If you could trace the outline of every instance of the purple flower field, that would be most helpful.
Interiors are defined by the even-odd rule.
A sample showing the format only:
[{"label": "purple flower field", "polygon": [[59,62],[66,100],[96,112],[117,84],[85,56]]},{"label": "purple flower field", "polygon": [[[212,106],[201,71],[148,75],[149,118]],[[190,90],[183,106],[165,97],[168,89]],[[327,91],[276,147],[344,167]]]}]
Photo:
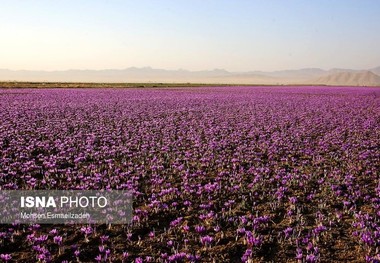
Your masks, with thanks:
[{"label": "purple flower field", "polygon": [[0,189],[130,189],[134,196],[133,222],[129,225],[114,226],[96,225],[0,225],[0,261],[7,262],[380,262],[380,88],[356,87],[206,87],[201,88],[134,89],[0,89]]}]

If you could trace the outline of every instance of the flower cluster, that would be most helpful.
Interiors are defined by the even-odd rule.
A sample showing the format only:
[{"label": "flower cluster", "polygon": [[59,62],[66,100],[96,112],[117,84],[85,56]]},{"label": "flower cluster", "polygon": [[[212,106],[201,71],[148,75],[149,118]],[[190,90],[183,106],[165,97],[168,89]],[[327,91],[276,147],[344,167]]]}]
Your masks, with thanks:
[{"label": "flower cluster", "polygon": [[0,189],[125,189],[133,192],[133,219],[131,225],[117,226],[90,225],[72,226],[7,225],[0,226],[0,258],[3,262],[22,261],[28,258],[35,262],[265,262],[297,262],[358,261],[379,262],[380,254],[380,90],[376,88],[301,87],[210,87],[206,88],[157,89],[44,89],[0,90]]}]

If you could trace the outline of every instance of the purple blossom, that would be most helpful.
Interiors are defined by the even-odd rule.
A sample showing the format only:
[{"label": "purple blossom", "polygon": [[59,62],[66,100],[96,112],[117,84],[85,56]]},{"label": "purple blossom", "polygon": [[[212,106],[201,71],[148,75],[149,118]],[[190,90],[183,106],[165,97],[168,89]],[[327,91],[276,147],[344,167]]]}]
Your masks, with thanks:
[{"label": "purple blossom", "polygon": [[289,227],[288,227],[284,230],[285,238],[289,238],[292,234],[293,232],[293,228]]},{"label": "purple blossom", "polygon": [[206,231],[205,227],[200,225],[196,225],[198,226],[195,226],[195,229],[197,233],[202,233]]},{"label": "purple blossom", "polygon": [[11,260],[12,258],[11,254],[0,254],[0,259],[1,259],[5,262],[7,262]]},{"label": "purple blossom", "polygon": [[62,243],[62,236],[55,236],[53,239],[54,243],[58,244],[56,245],[61,245]]},{"label": "purple blossom", "polygon": [[202,245],[206,246],[211,245],[211,244],[213,241],[213,237],[206,235],[208,236],[204,236],[200,238],[202,239],[200,239]]}]

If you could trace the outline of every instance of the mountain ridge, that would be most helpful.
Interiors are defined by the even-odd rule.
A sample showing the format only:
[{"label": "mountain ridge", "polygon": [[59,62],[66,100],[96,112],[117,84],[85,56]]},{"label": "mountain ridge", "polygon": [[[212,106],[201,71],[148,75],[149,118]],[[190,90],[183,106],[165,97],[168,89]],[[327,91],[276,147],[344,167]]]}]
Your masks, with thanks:
[{"label": "mountain ridge", "polygon": [[336,85],[355,86],[380,86],[380,77],[371,71],[353,72],[342,71],[324,76],[312,81],[313,84],[325,85],[338,86]]},{"label": "mountain ridge", "polygon": [[[369,70],[340,69],[336,68],[326,70],[318,68],[308,68],[284,70],[272,71],[256,71],[236,72],[228,71],[224,69],[217,68],[210,70],[189,71],[185,69],[171,70],[148,67],[130,67],[123,69],[114,69],[92,70],[85,69],[81,70],[74,69],[55,71],[31,70],[18,70],[0,69],[0,81],[25,81],[68,82],[164,82],[183,83],[228,84],[271,84],[275,85],[306,84],[337,85],[376,86],[380,86],[379,76],[380,72],[380,66]],[[338,73],[338,76],[330,76]],[[362,72],[368,72],[363,75]]]}]

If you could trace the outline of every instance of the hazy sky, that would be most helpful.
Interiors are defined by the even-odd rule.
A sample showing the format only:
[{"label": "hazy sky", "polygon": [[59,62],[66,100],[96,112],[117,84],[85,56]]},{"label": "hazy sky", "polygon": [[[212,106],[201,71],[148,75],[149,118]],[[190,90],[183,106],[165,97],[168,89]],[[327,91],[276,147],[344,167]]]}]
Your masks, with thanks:
[{"label": "hazy sky", "polygon": [[133,66],[139,67],[150,66],[155,68],[200,70],[222,68],[233,71],[293,69],[311,67],[331,68],[336,67],[364,69],[380,66],[380,1],[374,0],[284,1],[252,0],[153,0],[149,1],[139,0],[130,1],[116,0],[72,0],[53,1],[31,0],[27,1],[9,0],[0,0],[0,68],[38,70],[91,69],[120,69]]}]

